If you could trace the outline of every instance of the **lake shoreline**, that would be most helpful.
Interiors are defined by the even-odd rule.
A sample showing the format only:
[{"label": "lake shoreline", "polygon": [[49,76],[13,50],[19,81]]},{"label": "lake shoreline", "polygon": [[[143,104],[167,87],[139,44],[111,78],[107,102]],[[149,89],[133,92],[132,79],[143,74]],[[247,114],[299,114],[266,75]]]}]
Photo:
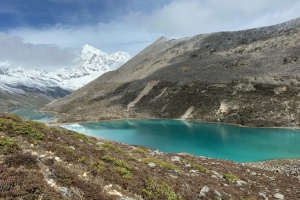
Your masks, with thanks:
[{"label": "lake shoreline", "polygon": [[[119,121],[136,120],[176,120],[190,122],[206,123],[211,124],[219,124],[232,126],[244,128],[252,128],[273,129],[282,129],[299,130],[300,128],[300,127],[294,128],[296,127],[261,127],[247,126],[237,125],[239,124],[223,123],[214,122],[200,121],[187,120],[177,119],[170,119],[148,118],[129,118],[115,119],[97,120],[69,122],[58,122],[59,116],[56,115],[59,113],[51,112],[44,112],[47,113],[51,114],[56,117],[52,119],[45,122],[46,125],[51,127],[52,126],[61,126],[75,124],[90,123]],[[278,159],[266,160],[254,162],[235,162],[242,165],[254,167],[270,171],[278,171],[283,172],[288,168],[294,166],[300,166],[300,158],[280,158]],[[116,141],[109,139],[105,140],[117,142]],[[225,159],[220,159],[223,160],[227,160]]]},{"label": "lake shoreline", "polygon": [[38,112],[48,113],[56,117],[50,120],[46,121],[46,124],[49,126],[58,126],[74,124],[93,123],[109,122],[116,121],[138,120],[176,120],[190,122],[202,123],[215,124],[227,125],[232,126],[244,128],[251,128],[270,129],[283,129],[296,130],[300,130],[300,127],[264,127],[250,126],[246,126],[238,124],[230,123],[219,122],[201,121],[190,120],[184,119],[163,118],[123,118],[115,119],[95,120],[80,121],[68,122],[59,122],[57,121],[61,118],[56,116],[58,113],[46,111],[40,111]]}]

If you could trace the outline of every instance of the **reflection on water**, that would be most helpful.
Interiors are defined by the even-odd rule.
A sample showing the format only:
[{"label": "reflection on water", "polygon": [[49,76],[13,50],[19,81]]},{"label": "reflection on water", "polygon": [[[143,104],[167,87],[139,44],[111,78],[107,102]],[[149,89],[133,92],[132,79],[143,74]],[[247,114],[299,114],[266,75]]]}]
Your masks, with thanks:
[{"label": "reflection on water", "polygon": [[13,114],[15,114],[28,119],[40,122],[44,122],[53,118],[55,118],[51,115],[46,113],[38,112],[34,112],[40,108],[41,107],[35,106],[28,106],[30,107],[26,107],[16,108],[8,109],[8,113]]},{"label": "reflection on water", "polygon": [[296,130],[280,129],[271,129],[245,128],[221,124],[200,123],[175,120],[131,120],[129,121],[119,121],[96,123],[87,123],[64,126],[65,128],[77,131],[85,134],[131,144],[146,146],[166,152],[174,153],[177,152],[187,152],[195,155],[226,159],[243,162],[252,161],[257,161],[280,158],[300,158],[300,131]]}]

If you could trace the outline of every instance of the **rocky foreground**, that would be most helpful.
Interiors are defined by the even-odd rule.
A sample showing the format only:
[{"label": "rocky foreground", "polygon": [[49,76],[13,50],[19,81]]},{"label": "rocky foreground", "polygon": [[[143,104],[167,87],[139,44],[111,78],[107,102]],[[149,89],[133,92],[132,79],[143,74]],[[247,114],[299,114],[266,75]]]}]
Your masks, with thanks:
[{"label": "rocky foreground", "polygon": [[268,199],[300,199],[299,176],[300,160],[281,160],[258,163],[236,163],[228,161],[193,156],[186,153],[168,154],[142,147],[128,145],[87,136],[60,128],[51,128],[39,123],[22,119],[18,116],[7,114],[0,114],[0,199],[115,199],[119,200],[162,199],[174,200],[179,199]]}]

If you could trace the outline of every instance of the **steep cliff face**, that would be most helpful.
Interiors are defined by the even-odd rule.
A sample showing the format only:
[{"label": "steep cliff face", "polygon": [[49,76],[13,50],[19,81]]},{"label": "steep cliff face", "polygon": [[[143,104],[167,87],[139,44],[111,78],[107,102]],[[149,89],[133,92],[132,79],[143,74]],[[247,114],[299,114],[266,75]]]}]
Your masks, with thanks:
[{"label": "steep cliff face", "polygon": [[199,121],[221,122],[253,126],[283,126],[298,127],[300,120],[300,59],[300,18],[278,25],[234,32],[223,32],[201,35],[175,40],[162,37],[149,46],[118,69],[104,74],[89,84],[66,97],[48,105],[44,110],[51,110],[65,115],[60,121],[72,121],[135,118],[175,118]]}]

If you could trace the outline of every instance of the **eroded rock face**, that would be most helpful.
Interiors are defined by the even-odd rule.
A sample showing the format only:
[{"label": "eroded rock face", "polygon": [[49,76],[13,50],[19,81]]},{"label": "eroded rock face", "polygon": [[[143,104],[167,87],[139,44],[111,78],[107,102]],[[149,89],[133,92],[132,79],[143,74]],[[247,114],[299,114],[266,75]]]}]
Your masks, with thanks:
[{"label": "eroded rock face", "polygon": [[248,126],[267,127],[280,126],[299,127],[300,117],[300,62],[298,58],[300,50],[300,19],[296,19],[276,26],[233,32],[224,32],[202,35],[176,40],[161,38],[145,49],[132,59],[115,71],[107,73],[79,90],[66,97],[47,106],[46,110],[54,111],[63,115],[60,121],[97,121],[107,119],[146,118],[178,118],[197,121],[221,122]]}]

